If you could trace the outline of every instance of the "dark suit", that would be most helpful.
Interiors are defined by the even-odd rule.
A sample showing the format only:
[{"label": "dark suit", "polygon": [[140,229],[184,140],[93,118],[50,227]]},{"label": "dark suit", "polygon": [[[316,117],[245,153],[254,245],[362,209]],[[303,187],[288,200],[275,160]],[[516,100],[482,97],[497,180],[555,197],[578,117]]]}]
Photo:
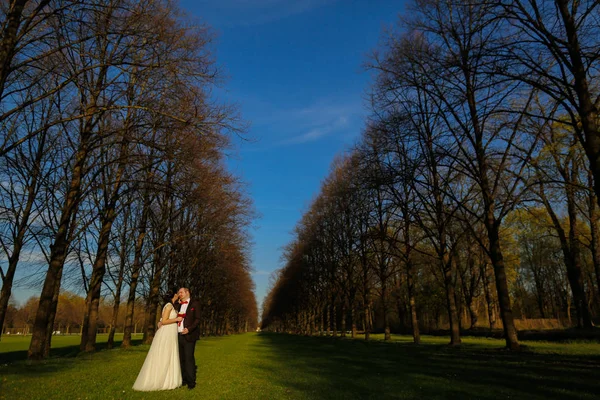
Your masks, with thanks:
[{"label": "dark suit", "polygon": [[188,304],[188,305],[183,323],[184,328],[188,328],[188,333],[184,335],[180,333],[178,337],[180,362],[182,375],[183,384],[191,388],[195,387],[196,383],[196,367],[194,354],[196,341],[200,338],[200,331],[199,327],[200,321],[200,302],[192,298]]}]

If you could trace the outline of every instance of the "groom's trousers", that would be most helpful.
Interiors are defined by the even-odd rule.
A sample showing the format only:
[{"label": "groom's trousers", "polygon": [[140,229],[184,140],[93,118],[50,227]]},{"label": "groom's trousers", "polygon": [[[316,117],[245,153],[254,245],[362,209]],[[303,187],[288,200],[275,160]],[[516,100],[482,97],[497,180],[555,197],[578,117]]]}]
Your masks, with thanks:
[{"label": "groom's trousers", "polygon": [[180,362],[182,377],[183,384],[186,384],[190,387],[194,387],[196,383],[196,371],[195,358],[194,354],[196,341],[194,340],[190,341],[186,340],[185,335],[178,334],[178,340],[179,348]]}]

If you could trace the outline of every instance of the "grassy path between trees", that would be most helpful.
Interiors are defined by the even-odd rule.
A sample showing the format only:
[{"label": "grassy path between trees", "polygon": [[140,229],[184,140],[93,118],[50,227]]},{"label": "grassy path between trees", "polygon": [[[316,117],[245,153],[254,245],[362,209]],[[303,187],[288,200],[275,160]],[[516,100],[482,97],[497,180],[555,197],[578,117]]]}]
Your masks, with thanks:
[{"label": "grassy path between trees", "polygon": [[397,336],[390,344],[375,340],[368,343],[361,340],[339,339],[269,334],[247,334],[228,337],[201,339],[196,348],[198,371],[198,386],[193,390],[182,388],[167,392],[139,393],[131,389],[148,349],[147,345],[137,345],[128,350],[103,350],[91,355],[77,355],[79,337],[55,337],[51,359],[40,363],[30,363],[24,360],[29,338],[3,337],[0,343],[0,399],[159,399],[170,398],[205,399],[498,399],[595,399],[600,391],[600,343],[575,343],[565,344],[528,342],[526,351],[516,354],[502,350],[503,342],[498,340],[467,338],[459,349],[446,346],[447,338],[425,337],[422,346],[411,345],[409,337]]}]

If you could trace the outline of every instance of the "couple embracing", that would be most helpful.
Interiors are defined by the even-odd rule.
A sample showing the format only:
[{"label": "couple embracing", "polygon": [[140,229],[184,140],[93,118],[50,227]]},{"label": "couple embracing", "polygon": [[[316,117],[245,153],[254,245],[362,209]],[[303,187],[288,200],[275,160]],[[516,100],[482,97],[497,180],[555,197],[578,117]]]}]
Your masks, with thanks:
[{"label": "couple embracing", "polygon": [[196,343],[200,335],[199,325],[200,321],[199,301],[190,298],[190,291],[186,288],[181,288],[177,293],[170,291],[163,297],[165,304],[162,310],[162,317],[156,334],[141,370],[133,386],[133,390],[144,391],[169,390],[183,385],[192,390],[196,384],[196,369],[194,353]]}]

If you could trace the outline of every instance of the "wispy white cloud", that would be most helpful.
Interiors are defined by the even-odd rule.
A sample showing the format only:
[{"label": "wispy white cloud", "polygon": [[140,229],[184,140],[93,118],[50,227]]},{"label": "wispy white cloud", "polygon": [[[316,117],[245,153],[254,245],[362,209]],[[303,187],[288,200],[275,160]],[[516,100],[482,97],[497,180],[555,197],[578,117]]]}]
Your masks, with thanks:
[{"label": "wispy white cloud", "polygon": [[245,104],[252,104],[252,110],[246,110],[250,116],[258,144],[253,150],[263,150],[268,148],[297,145],[318,141],[330,136],[343,134],[347,135],[349,130],[359,131],[365,116],[365,109],[360,101],[349,101],[343,98],[321,98],[303,107],[289,108],[283,108],[261,101],[257,102],[251,101]]},{"label": "wispy white cloud", "polygon": [[281,140],[280,145],[286,145],[301,144],[318,140],[321,138],[336,132],[348,126],[348,116],[342,115],[335,120],[319,126],[313,128],[304,133],[282,141]]},{"label": "wispy white cloud", "polygon": [[288,106],[287,102],[273,102],[255,94],[239,93],[228,93],[229,97],[237,98],[241,113],[250,123],[250,129],[247,134],[248,142],[240,140],[239,153],[254,152],[260,152],[280,147],[286,147],[314,142],[335,136],[345,142],[351,141],[361,130],[368,112],[362,99],[359,94],[327,96],[315,99],[309,103]]}]

